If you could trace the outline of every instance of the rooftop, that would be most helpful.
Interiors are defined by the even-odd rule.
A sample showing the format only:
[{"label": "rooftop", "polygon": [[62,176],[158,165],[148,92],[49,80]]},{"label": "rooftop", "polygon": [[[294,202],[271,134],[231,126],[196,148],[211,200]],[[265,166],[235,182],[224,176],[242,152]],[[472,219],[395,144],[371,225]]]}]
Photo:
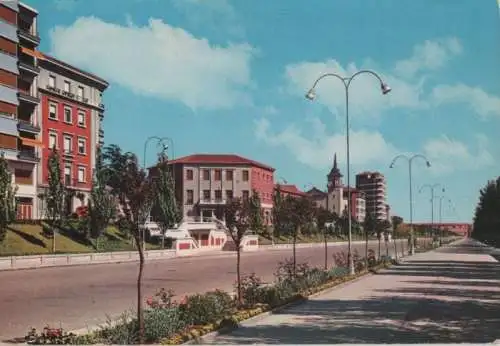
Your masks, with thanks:
[{"label": "rooftop", "polygon": [[195,154],[182,157],[169,161],[170,164],[200,164],[223,165],[245,165],[254,166],[268,170],[272,172],[276,170],[272,167],[264,164],[257,161],[251,160],[235,154]]},{"label": "rooftop", "polygon": [[274,186],[278,189],[279,187],[279,191],[285,193],[297,195],[304,196],[307,194],[297,188],[296,185],[288,184],[277,184]]},{"label": "rooftop", "polygon": [[56,58],[45,53],[43,53],[44,58],[43,60],[63,68],[72,72],[83,76],[97,83],[102,85],[104,89],[108,87],[109,83],[105,80],[101,78],[96,75],[83,70],[76,67],[60,60]]}]

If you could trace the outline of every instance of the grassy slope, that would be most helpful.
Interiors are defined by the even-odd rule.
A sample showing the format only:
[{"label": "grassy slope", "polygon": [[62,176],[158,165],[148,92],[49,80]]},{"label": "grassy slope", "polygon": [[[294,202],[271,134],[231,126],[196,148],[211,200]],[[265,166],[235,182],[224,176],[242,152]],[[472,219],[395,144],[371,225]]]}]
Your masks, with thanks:
[{"label": "grassy slope", "polygon": [[[13,224],[7,234],[6,238],[0,245],[0,256],[21,255],[49,254],[52,253],[52,239],[44,235],[43,227],[38,225],[29,225]],[[94,244],[80,237],[76,231],[69,229],[56,234],[56,253],[82,253],[97,252]],[[129,251],[134,250],[133,243],[117,229],[109,226],[104,235],[99,241],[99,251]],[[148,249],[158,248],[158,246],[147,244]]]}]

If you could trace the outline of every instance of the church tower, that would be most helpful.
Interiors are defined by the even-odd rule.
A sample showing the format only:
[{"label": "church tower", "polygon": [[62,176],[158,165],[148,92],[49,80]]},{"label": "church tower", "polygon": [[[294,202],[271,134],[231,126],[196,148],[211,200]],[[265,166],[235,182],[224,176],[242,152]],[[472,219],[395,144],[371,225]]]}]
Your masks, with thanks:
[{"label": "church tower", "polygon": [[333,167],[327,176],[328,186],[328,191],[330,192],[334,190],[334,189],[342,186],[342,178],[343,176],[338,168],[337,161],[337,157],[335,152],[334,157]]}]

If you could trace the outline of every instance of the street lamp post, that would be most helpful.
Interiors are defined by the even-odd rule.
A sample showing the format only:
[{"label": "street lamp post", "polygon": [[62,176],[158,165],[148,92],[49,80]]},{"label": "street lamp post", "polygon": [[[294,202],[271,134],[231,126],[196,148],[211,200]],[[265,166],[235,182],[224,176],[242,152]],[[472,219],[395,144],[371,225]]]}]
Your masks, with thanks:
[{"label": "street lamp post", "polygon": [[431,237],[433,236],[434,230],[434,199],[436,198],[435,193],[435,189],[439,187],[441,187],[442,192],[445,192],[445,189],[441,184],[437,183],[432,185],[428,184],[423,185],[419,190],[419,193],[423,192],[423,190],[427,188],[430,190],[431,194],[430,203],[431,201]]},{"label": "street lamp post", "polygon": [[[157,142],[157,146],[162,146],[162,152],[166,152],[168,150],[169,146],[164,144],[166,143],[164,142],[168,142],[170,146],[172,153],[172,158],[176,157],[175,156],[174,145],[173,139],[169,137],[149,136],[144,143],[143,158],[143,169],[145,170],[147,169],[146,164],[146,158],[148,145],[152,140],[156,140]],[[142,235],[143,249],[145,245],[145,227],[143,227],[142,230]],[[174,189],[175,191],[175,178],[173,181]]]},{"label": "street lamp post", "polygon": [[420,154],[415,154],[410,156],[403,154],[395,156],[389,167],[393,168],[395,164],[399,159],[403,159],[407,160],[408,164],[409,182],[409,201],[410,223],[410,253],[412,256],[415,252],[414,236],[413,223],[413,198],[412,175],[412,164],[414,159],[419,158],[423,159],[426,163],[427,167],[430,167],[431,165],[428,159],[424,155]]},{"label": "street lamp post", "polygon": [[348,191],[347,195],[348,199],[347,203],[348,225],[348,255],[349,269],[351,274],[355,273],[354,265],[352,255],[352,231],[351,208],[350,172],[350,145],[349,128],[350,130],[349,121],[349,89],[353,80],[358,76],[362,74],[369,74],[377,78],[380,83],[381,92],[385,95],[389,93],[391,89],[382,79],[378,74],[370,70],[361,70],[348,77],[343,77],[335,73],[326,73],[317,78],[313,85],[306,94],[306,98],[312,101],[316,98],[315,88],[319,81],[327,77],[331,77],[339,79],[345,87],[345,103],[346,125],[346,150],[347,172],[347,181]]}]

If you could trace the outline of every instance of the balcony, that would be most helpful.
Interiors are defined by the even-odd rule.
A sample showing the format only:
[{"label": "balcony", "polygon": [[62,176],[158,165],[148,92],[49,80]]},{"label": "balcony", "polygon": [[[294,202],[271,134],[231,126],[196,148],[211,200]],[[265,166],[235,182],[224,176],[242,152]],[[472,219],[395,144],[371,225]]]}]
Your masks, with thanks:
[{"label": "balcony", "polygon": [[41,40],[37,33],[33,33],[33,31],[30,24],[25,22],[20,21],[18,25],[19,25],[18,34],[19,38],[29,42],[34,45],[37,46],[39,45]]},{"label": "balcony", "polygon": [[29,93],[25,90],[19,89],[19,93],[18,91],[17,96],[19,99],[19,101],[23,101],[29,103],[33,105],[38,105],[36,104],[40,103],[40,98],[38,98],[38,92],[34,95],[33,95]]},{"label": "balcony", "polygon": [[73,160],[75,156],[75,152],[71,150],[64,149],[62,152],[62,156],[67,160]]},{"label": "balcony", "polygon": [[18,61],[18,65],[19,69],[25,71],[34,75],[38,75],[40,72],[40,68],[33,63],[35,62],[23,61]]},{"label": "balcony", "polygon": [[98,104],[98,108],[103,111],[105,110],[105,105],[103,103],[99,103],[101,104]]},{"label": "balcony", "polygon": [[207,198],[201,198],[199,202],[200,205],[222,205],[226,204],[226,200],[221,198],[215,198],[211,199]]},{"label": "balcony", "polygon": [[99,138],[104,138],[104,130],[100,129],[99,130],[98,132]]},{"label": "balcony", "polygon": [[25,120],[21,119],[18,119],[18,122],[17,127],[19,131],[23,131],[35,134],[38,134],[40,131],[41,130],[39,126],[34,124],[30,121]]},{"label": "balcony", "polygon": [[40,158],[34,149],[24,149],[24,148],[19,150],[17,156],[19,160],[30,162],[37,163],[40,161]]},{"label": "balcony", "polygon": [[88,190],[90,188],[89,183],[90,182],[83,182],[71,177],[67,175],[65,175],[64,178],[64,184],[67,188],[75,190],[86,189]]}]

